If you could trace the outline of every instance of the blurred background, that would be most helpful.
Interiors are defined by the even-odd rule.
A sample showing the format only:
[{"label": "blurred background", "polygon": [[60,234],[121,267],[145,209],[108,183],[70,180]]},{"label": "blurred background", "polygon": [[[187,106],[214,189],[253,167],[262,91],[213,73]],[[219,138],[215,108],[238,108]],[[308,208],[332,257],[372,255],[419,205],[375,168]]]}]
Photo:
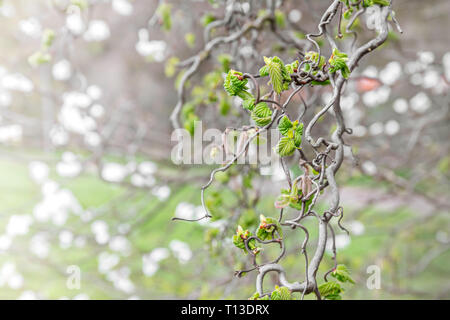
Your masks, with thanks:
[{"label": "blurred background", "polygon": [[[284,185],[278,172],[258,176],[259,168],[235,167],[207,193],[207,203],[216,208],[214,221],[190,223],[170,221],[172,217],[198,217],[204,214],[200,205],[200,191],[214,165],[175,165],[170,159],[172,147],[170,115],[177,102],[176,86],[182,74],[174,65],[196,54],[205,46],[203,27],[225,15],[222,1],[66,0],[0,0],[0,226],[0,299],[246,299],[254,293],[255,272],[238,279],[233,273],[249,261],[230,243],[235,226],[226,224],[230,213],[240,224],[252,225],[261,214],[271,215],[278,190]],[[399,34],[393,26],[387,43],[363,60],[347,86],[343,100],[343,108],[347,126],[353,129],[353,135],[346,140],[358,160],[348,155],[338,177],[345,216],[342,223],[350,230],[350,237],[341,231],[336,234],[338,261],[349,266],[356,284],[345,289],[344,299],[450,299],[449,138],[450,67],[450,3],[445,0],[396,0],[393,7],[404,34]],[[232,67],[256,73],[263,63],[262,55],[278,55],[295,59],[297,51],[277,43],[275,34],[261,38],[248,37],[234,47],[214,51],[188,85],[196,115],[191,117],[189,108],[183,108],[182,124],[189,129],[191,119],[203,119],[203,127],[224,129],[228,125],[242,125],[247,120],[234,101],[221,96],[221,84],[214,98],[200,99],[202,78],[216,68],[222,52],[230,53]],[[318,20],[330,1],[283,1],[278,22],[281,32],[289,30],[303,42],[305,32],[315,32]],[[290,232],[291,246],[282,264],[288,271],[288,279],[303,279],[303,258],[298,251],[303,236]],[[367,289],[367,266],[378,265],[381,271],[381,290]],[[254,206],[241,206],[243,178],[259,196]],[[309,94],[312,105],[318,108],[330,94],[325,87]],[[364,15],[358,25],[363,35],[359,42],[373,34]],[[326,253],[320,272],[326,272],[333,264],[330,247]],[[311,251],[316,234],[315,225],[311,222]],[[234,1],[246,13],[247,1]],[[219,28],[211,33],[212,38],[227,31]],[[81,275],[79,286],[72,278]]]}]

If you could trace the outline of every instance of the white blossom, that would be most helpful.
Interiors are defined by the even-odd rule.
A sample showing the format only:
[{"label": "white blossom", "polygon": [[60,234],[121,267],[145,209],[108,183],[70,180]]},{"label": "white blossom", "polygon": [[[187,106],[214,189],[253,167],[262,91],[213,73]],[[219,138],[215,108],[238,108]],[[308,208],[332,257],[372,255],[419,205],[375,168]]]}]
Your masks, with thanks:
[{"label": "white blossom", "polygon": [[83,37],[86,41],[99,42],[103,41],[109,38],[110,36],[110,30],[108,25],[105,21],[101,20],[92,20],[89,24],[87,31],[84,33]]}]

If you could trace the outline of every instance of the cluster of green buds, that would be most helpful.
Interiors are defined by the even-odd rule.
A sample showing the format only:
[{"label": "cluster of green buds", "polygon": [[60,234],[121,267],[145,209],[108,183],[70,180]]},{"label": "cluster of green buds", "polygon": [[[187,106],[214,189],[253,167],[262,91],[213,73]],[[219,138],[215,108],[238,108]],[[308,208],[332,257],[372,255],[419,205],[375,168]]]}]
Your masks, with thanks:
[{"label": "cluster of green buds", "polygon": [[264,241],[265,240],[272,240],[273,238],[274,233],[275,229],[277,231],[280,238],[280,240],[283,236],[281,226],[277,219],[270,217],[265,217],[264,215],[260,215],[260,223],[257,229],[257,233],[256,234],[258,238]]},{"label": "cluster of green buds", "polygon": [[[235,235],[233,235],[233,244],[238,248],[243,250],[245,254],[247,254],[247,250],[244,242],[252,236],[252,234],[249,230],[245,230],[239,225],[238,227]],[[257,247],[256,246],[256,241],[252,238],[247,244],[249,249],[251,250],[254,255],[258,254],[259,253],[261,249]]]},{"label": "cluster of green buds", "polygon": [[37,67],[43,64],[50,62],[52,58],[51,53],[50,55],[49,50],[53,43],[55,38],[55,33],[54,31],[50,29],[45,29],[42,35],[41,42],[41,49],[30,56],[29,56],[28,60],[29,64],[33,67]]},{"label": "cluster of green buds", "polygon": [[296,149],[299,149],[302,141],[303,129],[303,123],[301,123],[297,120],[291,122],[287,116],[284,116],[280,121],[278,125],[279,131],[283,136],[279,141],[275,149],[278,154],[282,157],[289,156],[293,154]]},{"label": "cluster of green buds", "polygon": [[336,48],[334,48],[331,56],[328,62],[329,62],[330,66],[330,72],[333,73],[338,72],[336,71],[340,70],[342,75],[346,80],[349,77],[350,71],[347,65],[348,57],[349,56],[345,53],[341,52]]}]

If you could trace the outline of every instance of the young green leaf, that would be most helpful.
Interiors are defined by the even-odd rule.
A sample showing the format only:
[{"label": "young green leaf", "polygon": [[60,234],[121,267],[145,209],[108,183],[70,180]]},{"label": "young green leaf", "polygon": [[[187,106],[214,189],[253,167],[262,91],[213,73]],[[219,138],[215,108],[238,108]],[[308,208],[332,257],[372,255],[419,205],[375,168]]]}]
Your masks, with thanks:
[{"label": "young green leaf", "polygon": [[348,282],[355,284],[354,280],[351,278],[350,273],[346,266],[341,264],[336,267],[336,268],[332,273],[331,275],[339,281],[343,283]]},{"label": "young green leaf", "polygon": [[272,110],[269,108],[265,102],[259,102],[254,108],[251,114],[251,117],[259,127],[261,127],[265,126],[270,123],[272,114]]},{"label": "young green leaf", "polygon": [[280,156],[281,157],[289,156],[293,154],[296,148],[294,140],[288,137],[282,137],[279,141],[276,147],[276,151]]},{"label": "young green leaf", "polygon": [[282,286],[283,287],[275,286],[275,290],[272,292],[271,296],[271,300],[292,300],[292,294],[290,290],[286,287]]},{"label": "young green leaf", "polygon": [[286,136],[289,130],[290,129],[294,126],[293,125],[292,123],[286,115],[279,121],[278,128],[280,132],[283,136]]},{"label": "young green leaf", "polygon": [[252,97],[252,98],[247,99],[243,101],[242,106],[245,109],[252,111],[254,109],[255,105],[255,98]]},{"label": "young green leaf", "polygon": [[344,290],[343,289],[340,285],[339,283],[332,281],[328,281],[319,286],[319,291],[322,297],[329,300],[340,300],[342,299],[340,295]]},{"label": "young green leaf", "polygon": [[295,145],[297,148],[300,147],[302,141],[303,127],[303,123],[299,123],[301,124],[298,124],[294,131],[294,141]]},{"label": "young green leaf", "polygon": [[268,73],[270,77],[272,86],[274,90],[278,94],[282,92],[283,88],[283,77],[282,66],[271,58],[264,57],[264,60],[266,64]]}]

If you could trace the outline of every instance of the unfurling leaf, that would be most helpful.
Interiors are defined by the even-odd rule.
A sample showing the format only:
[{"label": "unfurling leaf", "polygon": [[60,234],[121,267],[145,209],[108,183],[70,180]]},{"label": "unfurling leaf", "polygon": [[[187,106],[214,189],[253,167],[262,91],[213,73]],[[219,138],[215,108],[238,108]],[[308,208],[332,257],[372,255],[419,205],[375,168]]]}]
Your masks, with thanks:
[{"label": "unfurling leaf", "polygon": [[292,122],[291,122],[287,116],[284,116],[280,121],[278,125],[278,128],[280,132],[283,136],[286,136],[288,134],[289,128],[290,130],[293,126]]},{"label": "unfurling leaf", "polygon": [[347,79],[350,73],[350,71],[348,67],[346,61],[347,63],[348,57],[346,53],[344,53],[340,52],[337,48],[334,48],[331,56],[329,60],[329,63],[331,67],[330,70],[331,73],[334,73],[340,70],[342,75],[345,79]]},{"label": "unfurling leaf", "polygon": [[157,14],[161,20],[162,24],[164,30],[168,31],[170,30],[172,25],[171,16],[172,5],[170,4],[165,3],[161,3],[158,7],[156,11]]},{"label": "unfurling leaf", "polygon": [[322,297],[329,300],[341,300],[342,298],[340,295],[344,290],[340,285],[339,283],[332,281],[328,281],[330,282],[326,282],[319,286],[319,291]]},{"label": "unfurling leaf", "polygon": [[[243,229],[239,224],[236,234],[232,236],[234,237],[232,239],[233,243],[236,247],[241,249],[243,250],[245,254],[247,254],[247,250],[245,245],[245,241],[250,237],[252,236],[252,233],[248,230],[243,230]],[[260,249],[256,247],[256,241],[252,238],[248,243],[248,248],[255,254],[259,253]]]},{"label": "unfurling leaf", "polygon": [[271,296],[271,300],[292,300],[292,294],[290,290],[286,287],[282,286],[283,287],[275,286],[275,290],[272,292]]},{"label": "unfurling leaf", "polygon": [[277,219],[270,217],[265,217],[264,215],[260,215],[260,223],[257,230],[256,235],[259,238],[264,241],[265,240],[269,240],[273,239],[274,232],[277,232],[280,238],[284,237],[283,236],[283,233],[281,227],[281,226]]},{"label": "unfurling leaf", "polygon": [[224,88],[230,96],[238,96],[245,100],[252,97],[252,95],[246,91],[246,86],[248,82],[249,81],[245,78],[244,78],[242,73],[241,72],[230,69],[225,79],[224,84]]},{"label": "unfurling leaf", "polygon": [[295,145],[297,148],[300,147],[302,139],[303,129],[303,123],[299,123],[301,124],[298,124],[294,131],[294,141]]},{"label": "unfurling leaf", "polygon": [[351,278],[350,273],[348,269],[345,265],[339,264],[336,268],[332,273],[331,275],[339,281],[343,283],[348,282],[352,283],[353,284],[355,283],[353,279]]},{"label": "unfurling leaf", "polygon": [[254,108],[251,114],[251,118],[255,121],[256,125],[260,127],[263,127],[270,123],[272,114],[272,110],[269,108],[265,102],[259,102]]},{"label": "unfurling leaf", "polygon": [[276,147],[276,151],[280,156],[281,157],[289,156],[293,154],[296,148],[294,140],[288,137],[282,137],[278,143]]}]

